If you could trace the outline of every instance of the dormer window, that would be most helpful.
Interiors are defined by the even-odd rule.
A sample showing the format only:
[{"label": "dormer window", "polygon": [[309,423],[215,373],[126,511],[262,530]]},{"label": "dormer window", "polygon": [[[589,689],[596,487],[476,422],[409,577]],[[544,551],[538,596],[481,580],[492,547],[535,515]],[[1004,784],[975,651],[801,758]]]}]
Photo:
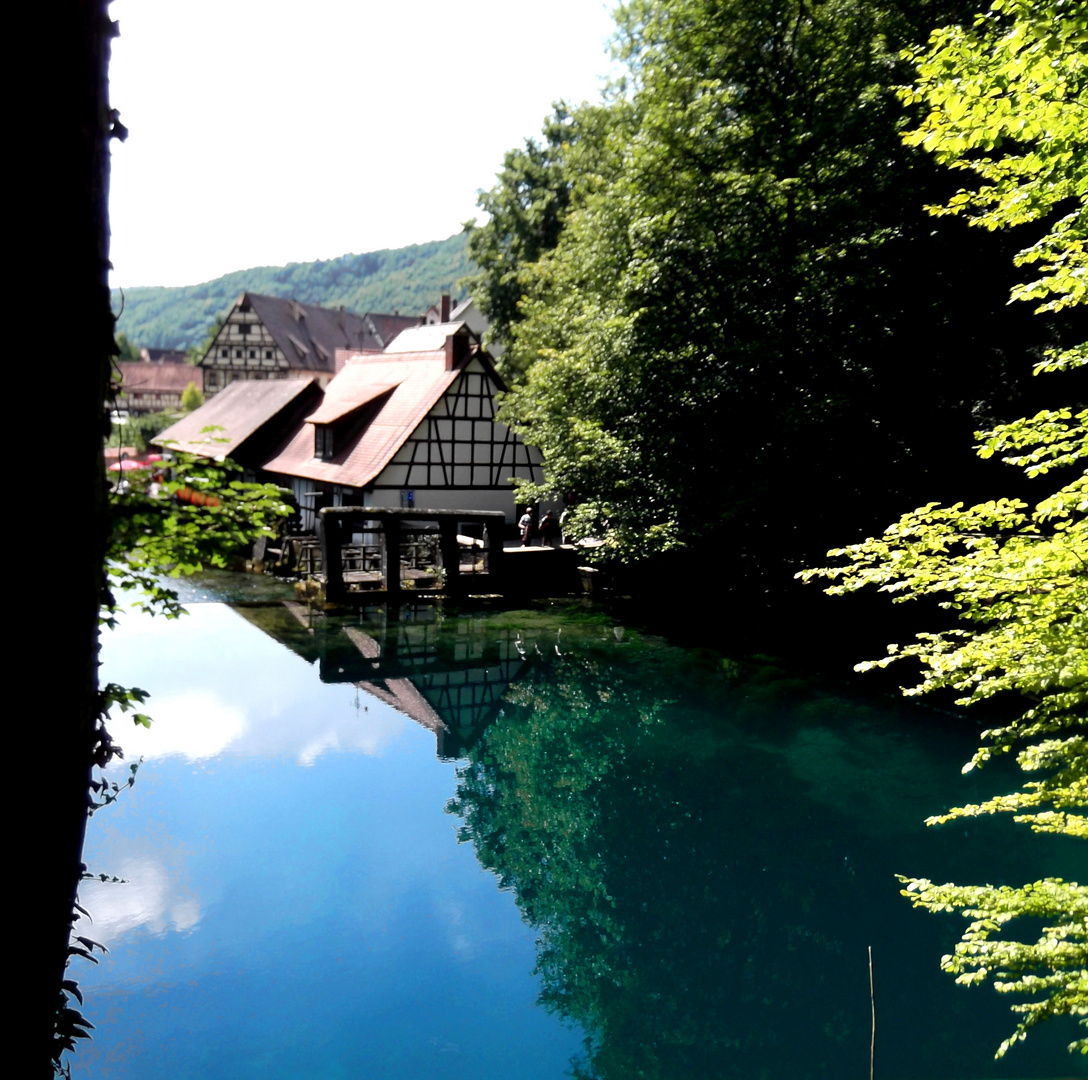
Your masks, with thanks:
[{"label": "dormer window", "polygon": [[334,451],[333,444],[333,428],[331,424],[315,424],[315,457],[323,461],[328,461],[332,459]]}]

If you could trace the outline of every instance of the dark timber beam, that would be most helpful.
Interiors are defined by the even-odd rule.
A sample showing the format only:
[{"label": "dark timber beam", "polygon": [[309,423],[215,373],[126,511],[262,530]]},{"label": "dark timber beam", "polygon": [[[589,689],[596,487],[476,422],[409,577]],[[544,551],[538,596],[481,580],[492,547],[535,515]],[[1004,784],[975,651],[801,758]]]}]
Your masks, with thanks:
[{"label": "dark timber beam", "polygon": [[[453,595],[462,595],[468,591],[469,581],[460,571],[460,552],[457,540],[459,526],[463,523],[482,525],[485,531],[488,556],[488,589],[499,592],[506,515],[499,511],[440,510],[421,511],[409,508],[324,507],[317,516],[326,586],[326,599],[335,603],[384,599],[397,600],[403,595],[401,576],[401,543],[405,522],[438,524],[441,559],[446,572],[444,592]],[[356,527],[365,532],[375,532],[375,524],[382,534],[381,555],[383,588],[359,593],[349,593],[344,577],[342,550],[345,540]]]}]

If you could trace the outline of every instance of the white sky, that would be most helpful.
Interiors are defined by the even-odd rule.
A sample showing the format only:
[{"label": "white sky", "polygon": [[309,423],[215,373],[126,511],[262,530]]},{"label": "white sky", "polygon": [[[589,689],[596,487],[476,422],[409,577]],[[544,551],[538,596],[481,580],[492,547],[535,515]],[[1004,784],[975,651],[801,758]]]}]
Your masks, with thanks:
[{"label": "white sky", "polygon": [[115,0],[110,9],[122,32],[113,44],[110,99],[130,133],[125,144],[113,143],[111,202],[113,284],[122,286],[195,284],[237,269],[317,259],[446,238],[474,215],[477,189],[491,187],[505,151],[538,134],[554,100],[596,99],[610,65],[607,50],[613,0],[467,0],[455,4],[424,0]]}]

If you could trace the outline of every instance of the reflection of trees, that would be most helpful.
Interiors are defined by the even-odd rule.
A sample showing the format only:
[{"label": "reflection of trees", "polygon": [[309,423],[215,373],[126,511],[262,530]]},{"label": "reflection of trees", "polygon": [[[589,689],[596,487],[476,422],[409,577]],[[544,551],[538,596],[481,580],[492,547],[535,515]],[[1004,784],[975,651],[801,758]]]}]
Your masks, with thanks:
[{"label": "reflection of trees", "polygon": [[[813,792],[788,765],[799,725],[771,715],[756,737],[744,735],[735,718],[752,707],[753,686],[710,689],[675,653],[627,645],[622,666],[598,650],[540,660],[507,692],[504,714],[472,748],[449,809],[464,819],[460,838],[474,842],[481,863],[512,889],[527,920],[537,929],[543,1002],[587,1030],[587,1057],[578,1074],[606,1078],[720,1076],[829,1076],[862,1069],[868,1057],[869,1011],[865,942],[887,942],[889,913],[898,903],[894,881],[872,852],[889,838]],[[933,1040],[933,1076],[980,1066],[990,1055],[964,1046],[951,1021],[944,1046]],[[934,1020],[919,999],[912,1020],[920,1033]],[[895,773],[895,763],[872,757],[868,765]],[[841,769],[842,761],[829,761],[824,771]]]}]

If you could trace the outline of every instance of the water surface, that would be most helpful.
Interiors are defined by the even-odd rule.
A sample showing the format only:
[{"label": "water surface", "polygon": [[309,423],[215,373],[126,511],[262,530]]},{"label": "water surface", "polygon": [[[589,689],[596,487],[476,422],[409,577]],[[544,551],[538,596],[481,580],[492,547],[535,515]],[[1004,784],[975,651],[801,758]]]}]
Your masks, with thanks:
[{"label": "water surface", "polygon": [[135,788],[92,819],[85,857],[92,869],[126,878],[126,884],[87,884],[81,895],[110,954],[99,967],[77,969],[96,1039],[74,1058],[74,1077],[563,1077],[865,1077],[870,1037],[868,946],[873,948],[878,1010],[877,1077],[1054,1077],[1084,1075],[1083,1060],[1064,1053],[1075,1027],[1042,1028],[997,1064],[991,1054],[1013,1025],[1006,1001],[987,987],[965,990],[937,969],[962,923],[913,911],[899,895],[895,871],[966,883],[1076,876],[1072,845],[992,821],[925,830],[924,816],[995,790],[998,774],[959,775],[974,735],[944,715],[834,694],[767,663],[742,665],[677,649],[598,616],[565,609],[448,616],[432,608],[335,621],[250,593],[242,605],[192,602],[189,615],[173,623],[129,614],[105,642],[105,678],[151,690],[152,731],[113,725],[129,759],[144,757]]}]

